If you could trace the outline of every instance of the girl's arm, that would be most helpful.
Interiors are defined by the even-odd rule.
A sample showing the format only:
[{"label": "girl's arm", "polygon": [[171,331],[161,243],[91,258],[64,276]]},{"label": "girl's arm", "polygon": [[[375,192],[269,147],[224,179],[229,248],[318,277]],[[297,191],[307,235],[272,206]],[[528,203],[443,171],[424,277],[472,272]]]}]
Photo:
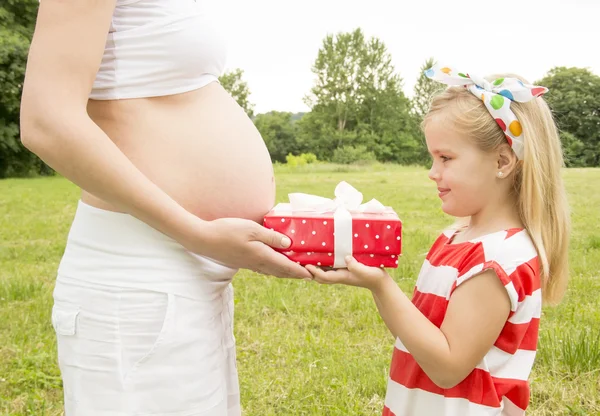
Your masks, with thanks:
[{"label": "girl's arm", "polygon": [[325,283],[340,283],[369,288],[372,293],[379,312],[391,333],[401,341],[419,365],[435,384],[443,388],[451,388],[466,378],[491,348],[501,332],[510,313],[510,302],[507,292],[494,271],[488,270],[466,281],[456,289],[450,299],[444,321],[440,328],[436,327],[407,297],[388,274],[382,269],[365,266],[353,259],[348,262],[348,268],[326,272],[313,266],[306,266],[318,282]]}]

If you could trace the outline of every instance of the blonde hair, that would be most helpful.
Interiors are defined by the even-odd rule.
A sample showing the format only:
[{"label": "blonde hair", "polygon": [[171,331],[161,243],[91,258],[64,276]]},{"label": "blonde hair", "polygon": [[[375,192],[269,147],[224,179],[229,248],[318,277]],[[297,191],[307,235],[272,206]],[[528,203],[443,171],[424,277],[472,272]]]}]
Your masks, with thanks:
[{"label": "blonde hair", "polygon": [[[568,248],[570,229],[570,214],[561,173],[564,162],[559,134],[550,109],[542,97],[525,103],[513,102],[511,108],[523,127],[524,157],[518,164],[514,176],[513,188],[518,197],[518,213],[536,248],[539,258],[543,301],[550,304],[558,304],[564,295],[568,279]],[[422,128],[435,117],[443,114],[451,118],[459,132],[470,138],[484,151],[493,151],[503,144],[507,143],[504,133],[487,110],[483,102],[464,87],[450,87],[433,97],[430,108],[423,121]],[[510,74],[490,76],[491,81],[497,78],[508,77],[518,78],[526,82],[523,78]]]}]

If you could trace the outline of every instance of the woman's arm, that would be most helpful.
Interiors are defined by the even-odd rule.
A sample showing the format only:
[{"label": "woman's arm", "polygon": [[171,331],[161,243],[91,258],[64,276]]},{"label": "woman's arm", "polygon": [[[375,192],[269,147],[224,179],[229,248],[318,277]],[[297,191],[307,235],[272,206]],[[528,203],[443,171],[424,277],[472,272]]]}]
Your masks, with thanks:
[{"label": "woman's arm", "polygon": [[228,219],[205,222],[188,212],[145,176],[89,117],[86,110],[87,100],[101,61],[113,11],[115,7],[115,0],[42,0],[29,54],[21,104],[21,138],[24,145],[54,169],[80,187],[175,239],[194,252],[206,255],[233,267],[243,267],[283,277],[309,277],[307,271],[262,243],[282,248],[286,246],[284,236],[248,220]]}]

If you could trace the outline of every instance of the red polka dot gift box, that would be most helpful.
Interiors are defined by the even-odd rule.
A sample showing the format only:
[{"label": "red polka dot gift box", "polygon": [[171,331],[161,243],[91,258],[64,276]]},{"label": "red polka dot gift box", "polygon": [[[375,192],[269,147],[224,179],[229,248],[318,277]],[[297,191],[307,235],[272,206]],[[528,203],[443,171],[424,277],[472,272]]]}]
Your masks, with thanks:
[{"label": "red polka dot gift box", "polygon": [[289,193],[289,203],[278,203],[264,218],[263,225],[286,235],[292,240],[291,247],[282,251],[286,256],[302,265],[310,264],[319,266],[341,268],[346,267],[344,257],[351,254],[360,262],[368,266],[394,268],[398,267],[398,258],[401,254],[402,234],[402,223],[395,211],[390,207],[385,206],[375,199],[362,204],[363,195],[346,182],[340,182],[335,189],[335,200],[305,193]]}]

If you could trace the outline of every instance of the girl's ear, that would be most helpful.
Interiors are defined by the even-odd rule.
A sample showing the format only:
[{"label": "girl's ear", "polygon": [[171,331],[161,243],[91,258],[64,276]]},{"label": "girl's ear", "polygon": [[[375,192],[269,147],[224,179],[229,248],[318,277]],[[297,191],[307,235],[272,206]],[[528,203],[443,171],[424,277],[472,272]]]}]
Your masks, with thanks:
[{"label": "girl's ear", "polygon": [[502,144],[498,150],[497,161],[497,166],[498,172],[502,172],[501,177],[507,177],[515,170],[517,165],[519,161],[516,155],[508,143]]}]

